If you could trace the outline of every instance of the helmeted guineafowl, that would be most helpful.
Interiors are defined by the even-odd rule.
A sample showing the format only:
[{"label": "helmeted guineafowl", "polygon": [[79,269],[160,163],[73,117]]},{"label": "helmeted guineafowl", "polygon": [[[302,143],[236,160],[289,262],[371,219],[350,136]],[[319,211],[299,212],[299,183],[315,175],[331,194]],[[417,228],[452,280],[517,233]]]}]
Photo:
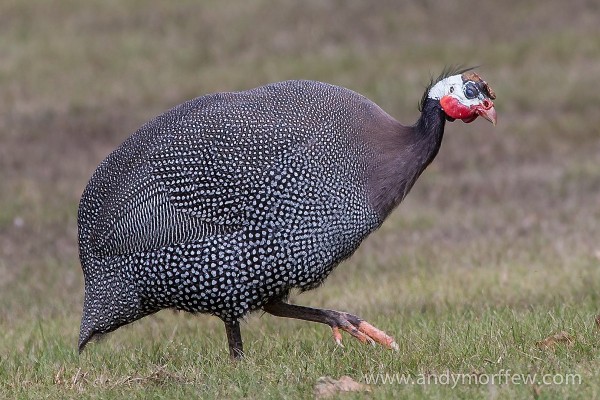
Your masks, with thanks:
[{"label": "helmeted guineafowl", "polygon": [[252,310],[260,309],[275,315],[325,323],[332,327],[335,341],[341,343],[340,329],[365,342],[375,341],[392,348],[398,347],[392,338],[352,314],[291,305],[285,302],[291,289],[310,290],[320,285],[336,265],[351,255],[368,235],[379,227],[394,207],[398,205],[439,150],[446,120],[461,119],[469,123],[479,115],[495,123],[494,92],[473,72],[466,70],[444,73],[427,88],[420,105],[421,115],[415,126],[404,127],[370,100],[348,89],[312,81],[291,81],[276,83],[243,92],[210,94],[184,103],[145,124],[100,164],[82,195],[78,215],[80,258],[85,279],[85,295],[79,342],[80,352],[90,339],[165,308],[212,314],[224,320],[232,358],[242,356],[242,343],[238,321]]}]

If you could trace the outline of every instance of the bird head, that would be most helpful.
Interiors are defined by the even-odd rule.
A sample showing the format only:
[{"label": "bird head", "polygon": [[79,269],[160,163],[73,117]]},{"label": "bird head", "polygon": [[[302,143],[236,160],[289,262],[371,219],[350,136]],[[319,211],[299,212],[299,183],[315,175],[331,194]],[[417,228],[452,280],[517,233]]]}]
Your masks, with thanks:
[{"label": "bird head", "polygon": [[428,97],[435,100],[439,100],[441,107],[445,113],[448,120],[452,121],[459,119],[466,123],[470,123],[480,116],[491,122],[495,125],[497,120],[496,113],[493,101],[496,97],[495,93],[485,81],[477,74],[468,70],[455,75],[443,77],[432,86],[428,93]]}]

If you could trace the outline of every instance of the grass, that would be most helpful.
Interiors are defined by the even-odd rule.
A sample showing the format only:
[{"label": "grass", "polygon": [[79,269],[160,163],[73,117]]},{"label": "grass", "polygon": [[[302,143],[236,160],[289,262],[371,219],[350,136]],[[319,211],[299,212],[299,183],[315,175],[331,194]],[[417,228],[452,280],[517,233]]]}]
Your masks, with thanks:
[{"label": "grass", "polygon": [[[372,374],[437,379],[454,374],[489,376],[509,370],[514,374],[561,377],[576,373],[581,384],[430,384],[370,383],[370,393],[345,393],[342,398],[600,398],[600,331],[597,326],[600,252],[600,152],[598,107],[600,40],[596,33],[598,8],[591,3],[548,1],[542,6],[514,1],[498,5],[473,1],[413,2],[305,1],[199,2],[41,1],[5,1],[0,4],[0,206],[0,398],[312,398],[318,377],[347,375],[365,384]],[[219,319],[164,311],[121,329],[77,355],[76,346],[84,285],[77,257],[76,213],[79,196],[96,165],[142,123],[173,105],[210,91],[247,89],[266,82],[294,78],[318,79],[349,87],[368,96],[405,124],[417,119],[416,105],[430,76],[453,63],[473,64],[497,92],[498,127],[481,122],[449,124],[440,154],[398,210],[318,290],[291,298],[295,303],[344,310],[358,314],[396,337],[400,352],[365,346],[345,336],[343,349],[335,346],[326,327],[253,313],[241,326],[248,357],[235,365],[228,360],[224,329]],[[537,343],[564,330],[572,340],[543,349]]]}]

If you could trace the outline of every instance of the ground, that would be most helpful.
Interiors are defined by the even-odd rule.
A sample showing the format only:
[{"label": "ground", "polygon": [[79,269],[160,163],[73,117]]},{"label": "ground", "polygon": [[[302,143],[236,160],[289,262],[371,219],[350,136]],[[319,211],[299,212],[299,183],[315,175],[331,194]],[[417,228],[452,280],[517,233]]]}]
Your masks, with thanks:
[{"label": "ground", "polygon": [[[371,2],[349,1],[179,1],[5,1],[0,4],[0,393],[9,398],[312,398],[318,378],[349,376],[372,390],[340,396],[379,398],[600,398],[600,331],[594,320],[599,313],[600,215],[600,36],[596,35],[600,7],[593,1],[502,2],[450,1]],[[404,202],[350,260],[340,265],[323,286],[307,294],[293,294],[292,302],[353,312],[395,336],[400,352],[365,346],[345,335],[343,348],[335,346],[328,327],[254,314],[241,325],[248,357],[237,364],[229,361],[223,324],[216,318],[164,311],[116,332],[78,354],[76,348],[84,283],[78,260],[76,216],[78,200],[96,165],[134,130],[155,115],[190,98],[215,91],[248,89],[268,82],[295,78],[314,79],[342,85],[367,95],[402,122],[413,123],[418,117],[417,105],[427,81],[449,64],[480,65],[477,70],[497,93],[498,127],[483,121],[448,124],[441,152]],[[520,376],[534,378],[534,382],[514,383]],[[455,386],[446,381],[463,377]]]}]

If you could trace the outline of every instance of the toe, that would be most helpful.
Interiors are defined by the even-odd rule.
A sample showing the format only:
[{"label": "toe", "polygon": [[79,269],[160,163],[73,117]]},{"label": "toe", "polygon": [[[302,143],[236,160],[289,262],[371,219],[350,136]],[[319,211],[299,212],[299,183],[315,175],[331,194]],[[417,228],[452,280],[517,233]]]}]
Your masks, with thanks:
[{"label": "toe", "polygon": [[347,332],[351,335],[357,339],[362,343],[364,343],[375,344],[374,340],[355,326],[352,324],[348,322],[339,327],[343,330]]},{"label": "toe", "polygon": [[339,346],[343,348],[344,347],[342,343],[342,335],[338,327],[332,327],[333,336],[335,343]]},{"label": "toe", "polygon": [[363,333],[373,341],[382,345],[388,348],[398,351],[399,347],[394,338],[388,335],[383,331],[366,322],[367,321],[361,321],[358,326],[358,330]]}]

